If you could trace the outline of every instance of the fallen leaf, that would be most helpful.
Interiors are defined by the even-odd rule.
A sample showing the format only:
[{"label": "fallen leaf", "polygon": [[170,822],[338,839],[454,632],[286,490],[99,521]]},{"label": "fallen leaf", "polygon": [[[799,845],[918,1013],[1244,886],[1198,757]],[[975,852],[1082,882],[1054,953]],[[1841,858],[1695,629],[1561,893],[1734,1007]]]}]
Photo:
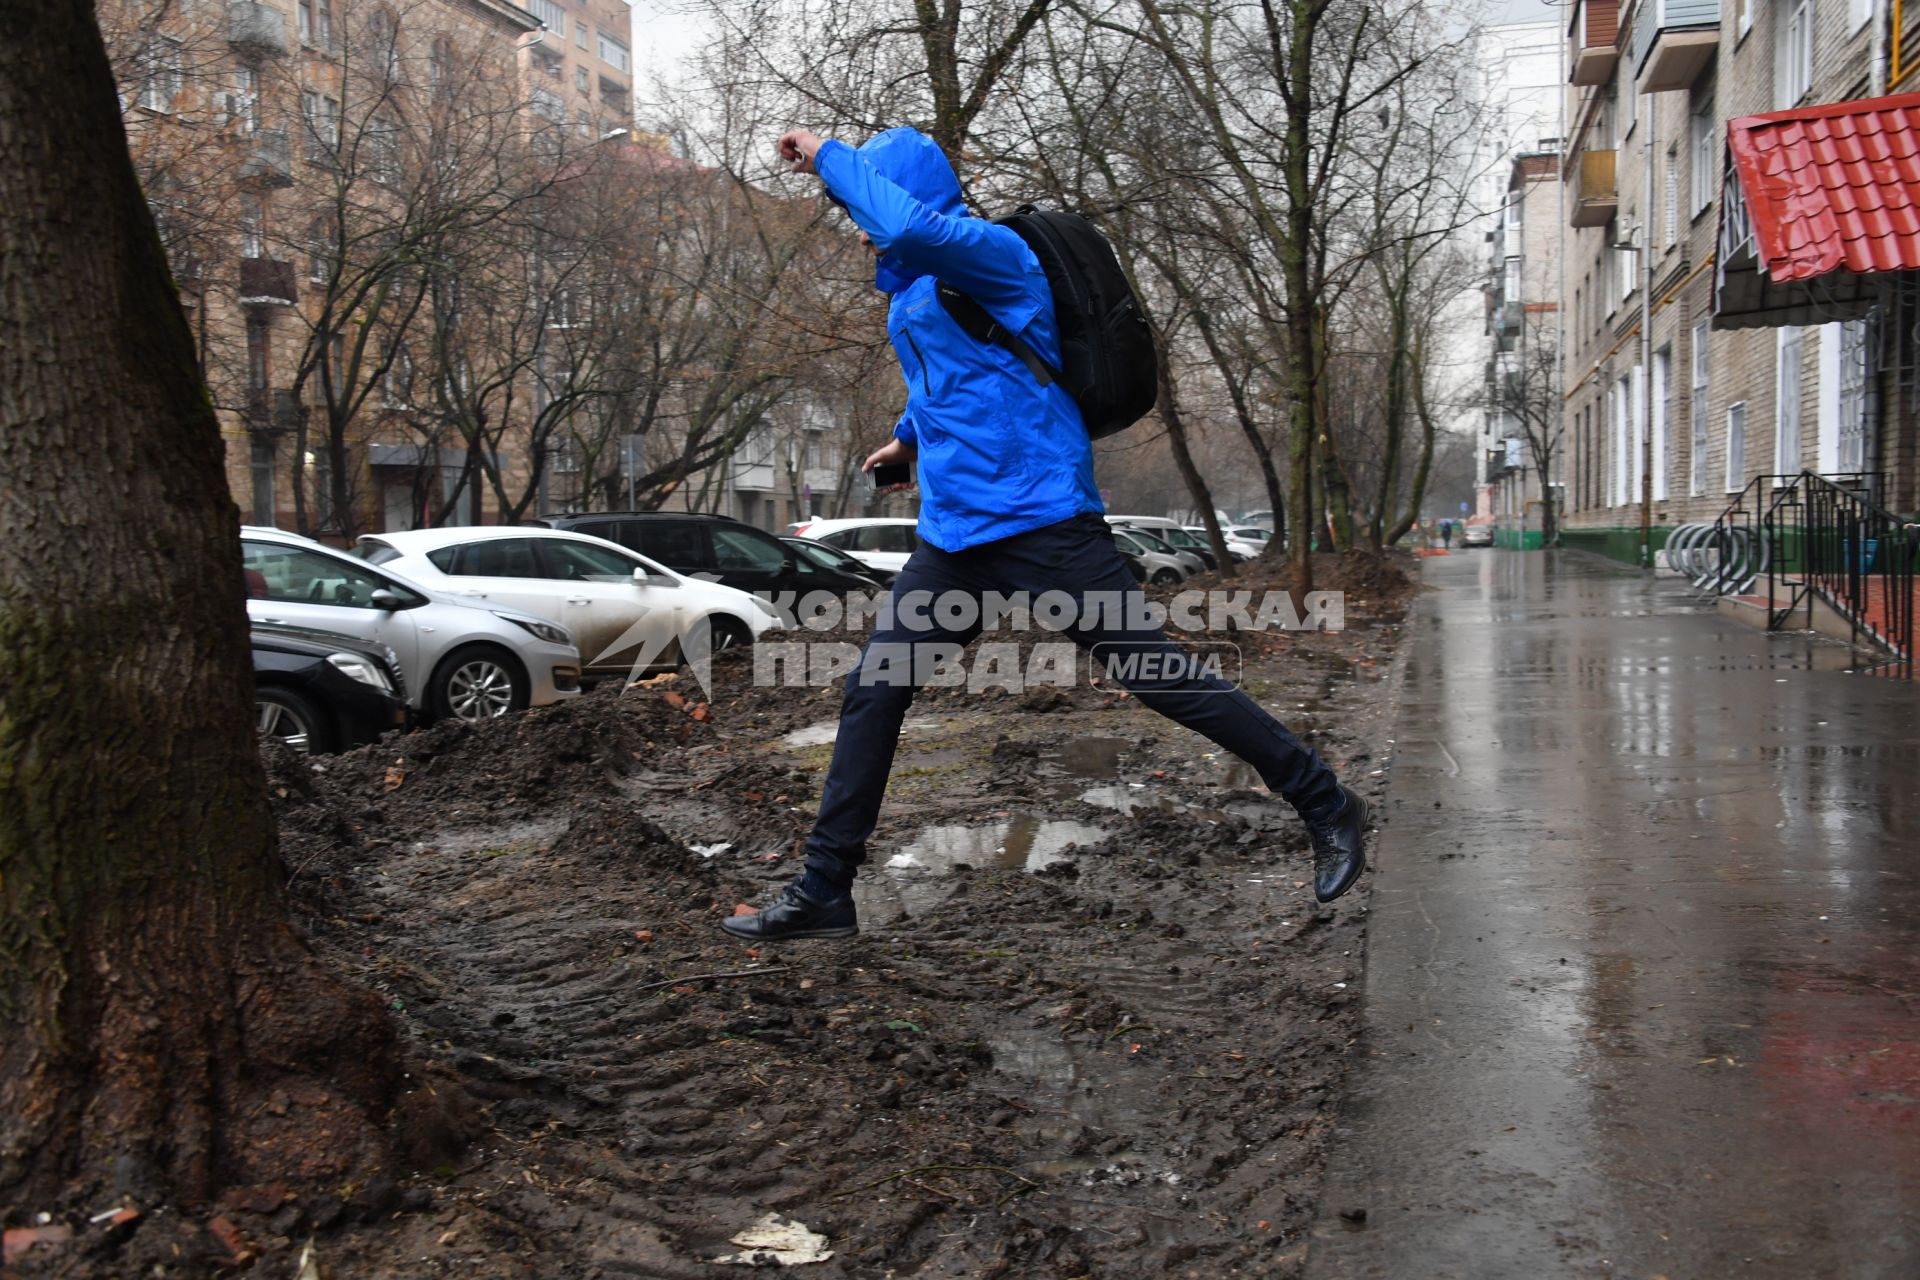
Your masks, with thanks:
[{"label": "fallen leaf", "polygon": [[386,769],[383,785],[383,790],[389,793],[398,789],[405,782],[405,773],[399,766],[391,766]]},{"label": "fallen leaf", "polygon": [[676,708],[681,708],[685,706],[685,701],[684,697],[676,692],[669,690],[663,694],[663,700],[669,705]]},{"label": "fallen leaf", "polygon": [[62,1223],[48,1226],[25,1228],[12,1228],[5,1231],[0,1250],[6,1264],[11,1264],[30,1250],[39,1245],[55,1245],[67,1242],[72,1236],[72,1229]]},{"label": "fallen leaf", "polygon": [[697,721],[705,722],[712,719],[712,714],[709,704],[703,702],[694,707],[690,713],[691,717]]},{"label": "fallen leaf", "polygon": [[634,937],[642,943],[650,943],[653,939],[653,934],[651,930],[635,930]]}]

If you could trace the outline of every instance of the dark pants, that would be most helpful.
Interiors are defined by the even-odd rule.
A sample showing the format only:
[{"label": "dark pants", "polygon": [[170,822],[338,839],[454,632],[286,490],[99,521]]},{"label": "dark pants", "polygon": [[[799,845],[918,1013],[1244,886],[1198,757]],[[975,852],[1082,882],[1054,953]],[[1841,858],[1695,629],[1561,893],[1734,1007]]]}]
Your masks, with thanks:
[{"label": "dark pants", "polygon": [[[865,843],[875,825],[903,721],[916,689],[899,680],[902,655],[931,654],[927,647],[964,645],[980,635],[981,625],[943,626],[931,610],[901,611],[869,639],[859,667],[847,678],[838,735],[815,826],[806,844],[807,867],[831,881],[848,884],[866,856]],[[1160,655],[1162,672],[1135,671],[1122,682],[1144,705],[1202,734],[1250,764],[1270,788],[1304,815],[1325,814],[1342,802],[1332,770],[1248,696],[1215,675],[1179,671],[1178,654],[1158,626],[1129,626],[1109,616],[1089,618],[1084,608],[1067,635],[1099,658],[1111,652]],[[922,543],[892,586],[896,604],[910,593],[964,592],[978,600],[985,592],[1066,593],[1083,602],[1091,591],[1138,597],[1139,589],[1101,517],[1088,515],[952,554]]]}]

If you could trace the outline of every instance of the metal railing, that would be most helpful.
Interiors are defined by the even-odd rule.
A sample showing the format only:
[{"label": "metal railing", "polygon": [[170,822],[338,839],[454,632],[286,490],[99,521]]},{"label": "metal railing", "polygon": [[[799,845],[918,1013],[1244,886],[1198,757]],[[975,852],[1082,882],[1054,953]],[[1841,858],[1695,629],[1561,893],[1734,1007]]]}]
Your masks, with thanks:
[{"label": "metal railing", "polygon": [[1772,574],[1788,592],[1788,604],[1771,623],[1776,628],[1815,595],[1849,620],[1854,641],[1867,638],[1906,663],[1914,657],[1915,530],[1877,503],[1880,477],[1874,473],[1831,477],[1805,471],[1786,480],[1767,517],[1769,536],[1782,553]]}]

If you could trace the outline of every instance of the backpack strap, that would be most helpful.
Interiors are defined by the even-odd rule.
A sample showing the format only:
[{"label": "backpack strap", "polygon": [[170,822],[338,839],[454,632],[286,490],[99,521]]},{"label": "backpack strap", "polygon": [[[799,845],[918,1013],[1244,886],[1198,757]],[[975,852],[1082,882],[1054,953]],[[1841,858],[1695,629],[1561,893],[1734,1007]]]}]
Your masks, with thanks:
[{"label": "backpack strap", "polygon": [[938,282],[937,294],[941,304],[964,332],[977,341],[999,346],[1011,352],[1028,368],[1043,388],[1058,380],[1060,373],[1042,360],[1025,341],[995,321],[978,302],[963,292],[944,282]]}]

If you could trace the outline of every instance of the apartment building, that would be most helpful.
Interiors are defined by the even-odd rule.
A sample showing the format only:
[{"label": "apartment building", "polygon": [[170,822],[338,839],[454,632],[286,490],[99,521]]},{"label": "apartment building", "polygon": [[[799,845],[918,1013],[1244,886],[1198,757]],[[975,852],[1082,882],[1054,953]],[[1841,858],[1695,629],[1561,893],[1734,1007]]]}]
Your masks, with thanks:
[{"label": "apartment building", "polygon": [[[547,172],[626,129],[632,113],[628,10],[624,0],[570,0],[524,7],[504,0],[206,0],[157,5],[140,0],[103,0],[101,18],[120,81],[129,139],[198,342],[202,368],[228,443],[229,482],[245,520],[330,532],[415,526],[430,519],[478,519],[488,474],[506,474],[544,505],[548,478],[507,442],[579,389],[578,370],[567,365],[587,289],[578,253],[562,263],[532,239],[509,245],[494,232],[462,238],[482,210],[515,201],[532,211]],[[469,250],[491,238],[496,259],[483,262]]]},{"label": "apartment building", "polygon": [[1910,511],[1920,500],[1916,487],[1914,285],[1920,266],[1919,96],[1885,96],[1920,86],[1920,5],[1854,0],[1577,0],[1568,25],[1565,269],[1561,300],[1567,493],[1564,542],[1643,564],[1676,524],[1713,519],[1749,488],[1783,486],[1803,471],[1843,478],[1883,506]]},{"label": "apartment building", "polygon": [[556,123],[571,127],[582,138],[599,138],[618,128],[630,128],[633,114],[633,59],[630,41],[630,12],[627,0],[526,0],[523,7],[541,23],[542,37],[526,48],[527,65],[535,80],[531,92],[533,109]]},{"label": "apartment building", "polygon": [[1557,148],[1517,153],[1508,163],[1498,226],[1487,235],[1490,249],[1487,324],[1492,347],[1486,363],[1482,473],[1485,478],[1481,514],[1494,517],[1497,545],[1513,549],[1537,549],[1555,533],[1564,495],[1557,346],[1560,231],[1560,158]]}]

